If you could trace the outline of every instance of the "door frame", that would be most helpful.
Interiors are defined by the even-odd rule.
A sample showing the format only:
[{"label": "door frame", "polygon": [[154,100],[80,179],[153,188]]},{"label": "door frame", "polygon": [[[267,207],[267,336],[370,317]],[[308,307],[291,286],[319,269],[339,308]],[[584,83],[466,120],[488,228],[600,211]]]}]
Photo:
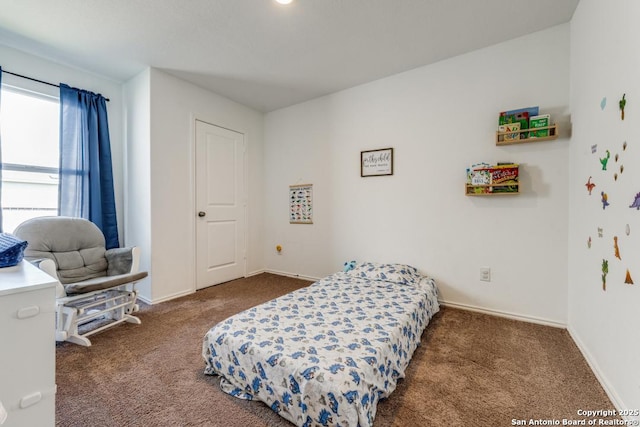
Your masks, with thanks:
[{"label": "door frame", "polygon": [[249,208],[248,189],[248,156],[249,152],[248,135],[247,131],[243,129],[235,129],[230,126],[220,124],[216,120],[212,120],[201,114],[191,113],[189,119],[189,127],[190,131],[189,144],[189,157],[190,161],[189,168],[190,179],[189,177],[190,187],[189,191],[190,199],[190,211],[189,220],[191,232],[190,240],[191,276],[190,280],[192,293],[197,292],[197,201],[196,162],[196,145],[197,141],[196,122],[198,121],[234,132],[242,134],[244,139],[243,168],[244,182],[242,190],[242,197],[244,204],[244,219],[245,223],[243,239],[244,241],[244,254],[243,277],[247,277],[248,259],[248,245],[249,217],[248,212]]}]

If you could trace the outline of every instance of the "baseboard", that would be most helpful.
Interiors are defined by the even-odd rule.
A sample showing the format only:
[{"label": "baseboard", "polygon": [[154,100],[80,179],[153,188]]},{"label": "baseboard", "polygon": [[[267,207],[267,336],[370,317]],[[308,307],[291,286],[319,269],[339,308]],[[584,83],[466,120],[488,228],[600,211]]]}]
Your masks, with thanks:
[{"label": "baseboard", "polygon": [[[611,385],[604,374],[602,372],[598,364],[595,359],[584,344],[575,330],[569,326],[567,330],[576,345],[582,354],[586,361],[607,395],[617,410],[623,409],[627,409],[630,407],[625,406],[622,400]],[[636,420],[636,418],[628,417],[622,417],[626,420]]]},{"label": "baseboard", "polygon": [[258,275],[266,272],[266,270],[265,269],[261,269],[259,270],[255,270],[257,271],[250,272],[245,275],[245,277],[250,277]]},{"label": "baseboard", "polygon": [[321,278],[314,277],[310,276],[301,275],[299,274],[280,271],[268,269],[267,268],[264,272],[278,275],[301,279],[305,280],[314,281],[314,282],[320,280]]},{"label": "baseboard", "polygon": [[188,295],[189,295],[195,292],[194,290],[190,290],[186,291],[180,292],[173,294],[157,299],[153,300],[150,300],[138,294],[137,299],[141,300],[145,303],[151,305],[157,304],[160,303],[181,297]]},{"label": "baseboard", "polygon": [[548,326],[565,329],[568,328],[566,324],[559,322],[541,318],[496,310],[465,304],[441,300],[438,302],[442,305],[454,308],[482,313],[505,318]]}]

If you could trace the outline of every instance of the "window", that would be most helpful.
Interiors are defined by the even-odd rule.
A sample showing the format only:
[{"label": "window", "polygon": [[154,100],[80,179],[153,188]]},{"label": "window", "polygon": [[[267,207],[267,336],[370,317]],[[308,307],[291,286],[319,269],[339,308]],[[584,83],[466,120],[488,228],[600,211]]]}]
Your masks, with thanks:
[{"label": "window", "polygon": [[59,122],[59,99],[51,96],[3,85],[0,106],[2,165],[2,209],[3,231],[11,233],[22,222],[33,217],[58,214]]}]

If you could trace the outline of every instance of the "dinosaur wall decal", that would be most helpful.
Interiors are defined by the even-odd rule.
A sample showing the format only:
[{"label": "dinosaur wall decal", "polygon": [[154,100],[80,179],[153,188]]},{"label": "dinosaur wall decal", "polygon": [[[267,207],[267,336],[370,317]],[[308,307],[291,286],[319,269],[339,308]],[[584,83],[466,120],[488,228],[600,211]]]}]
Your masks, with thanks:
[{"label": "dinosaur wall decal", "polygon": [[585,182],[585,186],[587,187],[587,189],[590,196],[592,192],[592,190],[596,185],[596,184],[591,182],[591,177],[590,175],[586,184]]},{"label": "dinosaur wall decal", "polygon": [[604,158],[601,158],[599,159],[602,166],[602,170],[605,171],[607,170],[607,164],[610,157],[610,151],[608,150],[606,150],[606,154]]}]

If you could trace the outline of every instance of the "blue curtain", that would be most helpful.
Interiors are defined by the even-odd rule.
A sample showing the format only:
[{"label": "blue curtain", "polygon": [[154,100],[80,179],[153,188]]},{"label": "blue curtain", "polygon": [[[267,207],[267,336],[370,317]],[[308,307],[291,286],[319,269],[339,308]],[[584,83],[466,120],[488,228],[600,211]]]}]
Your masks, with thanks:
[{"label": "blue curtain", "polygon": [[107,116],[106,99],[101,95],[60,84],[60,170],[59,193],[59,215],[85,218],[96,224],[102,231],[105,237],[107,249],[119,247],[113,180],[110,143]]}]

